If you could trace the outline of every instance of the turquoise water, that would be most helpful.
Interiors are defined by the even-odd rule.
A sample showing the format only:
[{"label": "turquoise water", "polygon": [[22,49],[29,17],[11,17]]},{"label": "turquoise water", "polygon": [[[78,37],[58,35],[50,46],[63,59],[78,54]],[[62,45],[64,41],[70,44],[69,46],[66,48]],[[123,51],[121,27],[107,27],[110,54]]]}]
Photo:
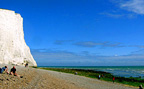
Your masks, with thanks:
[{"label": "turquoise water", "polygon": [[144,78],[144,66],[39,66],[41,67],[56,68],[61,68],[76,69],[82,69],[89,70],[87,69],[94,70],[103,71],[108,72],[116,76],[125,77],[140,77]]}]

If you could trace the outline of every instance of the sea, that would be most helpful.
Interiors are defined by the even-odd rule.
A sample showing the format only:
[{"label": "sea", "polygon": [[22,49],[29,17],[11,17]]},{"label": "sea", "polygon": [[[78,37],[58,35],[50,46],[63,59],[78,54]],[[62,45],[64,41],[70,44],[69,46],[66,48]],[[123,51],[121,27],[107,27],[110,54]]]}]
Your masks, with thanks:
[{"label": "sea", "polygon": [[40,66],[40,67],[55,68],[60,68],[75,69],[79,69],[90,70],[101,71],[108,72],[116,76],[123,77],[140,77],[144,79],[144,66]]}]

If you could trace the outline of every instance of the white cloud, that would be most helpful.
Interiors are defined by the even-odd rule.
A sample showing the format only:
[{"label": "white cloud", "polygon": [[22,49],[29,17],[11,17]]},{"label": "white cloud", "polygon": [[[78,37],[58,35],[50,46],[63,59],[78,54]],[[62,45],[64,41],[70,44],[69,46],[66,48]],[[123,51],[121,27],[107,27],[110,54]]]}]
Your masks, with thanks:
[{"label": "white cloud", "polygon": [[120,7],[129,11],[139,14],[144,14],[144,0],[130,0],[126,1],[123,1],[120,3]]},{"label": "white cloud", "polygon": [[95,66],[98,65],[96,66],[112,65],[110,66],[118,65],[116,66],[121,65],[135,65],[144,64],[144,52],[143,52],[144,50],[140,50],[132,53],[133,54],[127,55],[123,55],[119,56],[121,55],[109,56],[100,56],[96,54],[94,55],[88,53],[90,52],[86,52],[86,54],[83,54],[83,55],[71,52],[66,51],[62,51],[45,49],[33,49],[31,50],[34,57],[38,64],[39,65],[53,65],[62,66],[67,65],[69,66],[80,65],[78,66],[82,65],[93,66],[91,65]]},{"label": "white cloud", "polygon": [[123,14],[119,14],[107,13],[100,13],[101,15],[105,15],[109,17],[118,18],[125,16]]},{"label": "white cloud", "polygon": [[107,47],[124,47],[120,45],[122,44],[119,43],[115,43],[105,42],[97,42],[89,41],[85,41],[83,42],[78,42],[73,45],[75,45],[85,47],[94,47],[98,46]]}]

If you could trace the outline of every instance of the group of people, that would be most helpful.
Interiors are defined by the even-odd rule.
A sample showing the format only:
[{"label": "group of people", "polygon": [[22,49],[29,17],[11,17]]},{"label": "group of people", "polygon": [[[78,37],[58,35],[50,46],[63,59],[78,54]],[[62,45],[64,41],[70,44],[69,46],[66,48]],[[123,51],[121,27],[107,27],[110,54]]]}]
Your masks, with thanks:
[{"label": "group of people", "polygon": [[0,73],[5,73],[12,75],[17,76],[22,78],[22,76],[18,75],[16,72],[16,67],[14,66],[11,68],[10,73],[8,71],[8,66],[7,66],[0,68]]}]

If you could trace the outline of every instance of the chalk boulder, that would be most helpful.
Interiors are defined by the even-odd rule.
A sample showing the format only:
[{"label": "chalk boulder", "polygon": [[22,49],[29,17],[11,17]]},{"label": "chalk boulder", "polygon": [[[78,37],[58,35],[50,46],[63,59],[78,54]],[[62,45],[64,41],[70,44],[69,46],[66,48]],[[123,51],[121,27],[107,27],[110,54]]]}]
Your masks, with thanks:
[{"label": "chalk boulder", "polygon": [[8,10],[0,9],[0,64],[12,64],[23,65],[28,62],[30,66],[37,66],[37,65],[32,55],[31,54],[29,47],[27,46],[24,39],[23,24],[23,19],[20,14],[15,13],[14,11]]}]

